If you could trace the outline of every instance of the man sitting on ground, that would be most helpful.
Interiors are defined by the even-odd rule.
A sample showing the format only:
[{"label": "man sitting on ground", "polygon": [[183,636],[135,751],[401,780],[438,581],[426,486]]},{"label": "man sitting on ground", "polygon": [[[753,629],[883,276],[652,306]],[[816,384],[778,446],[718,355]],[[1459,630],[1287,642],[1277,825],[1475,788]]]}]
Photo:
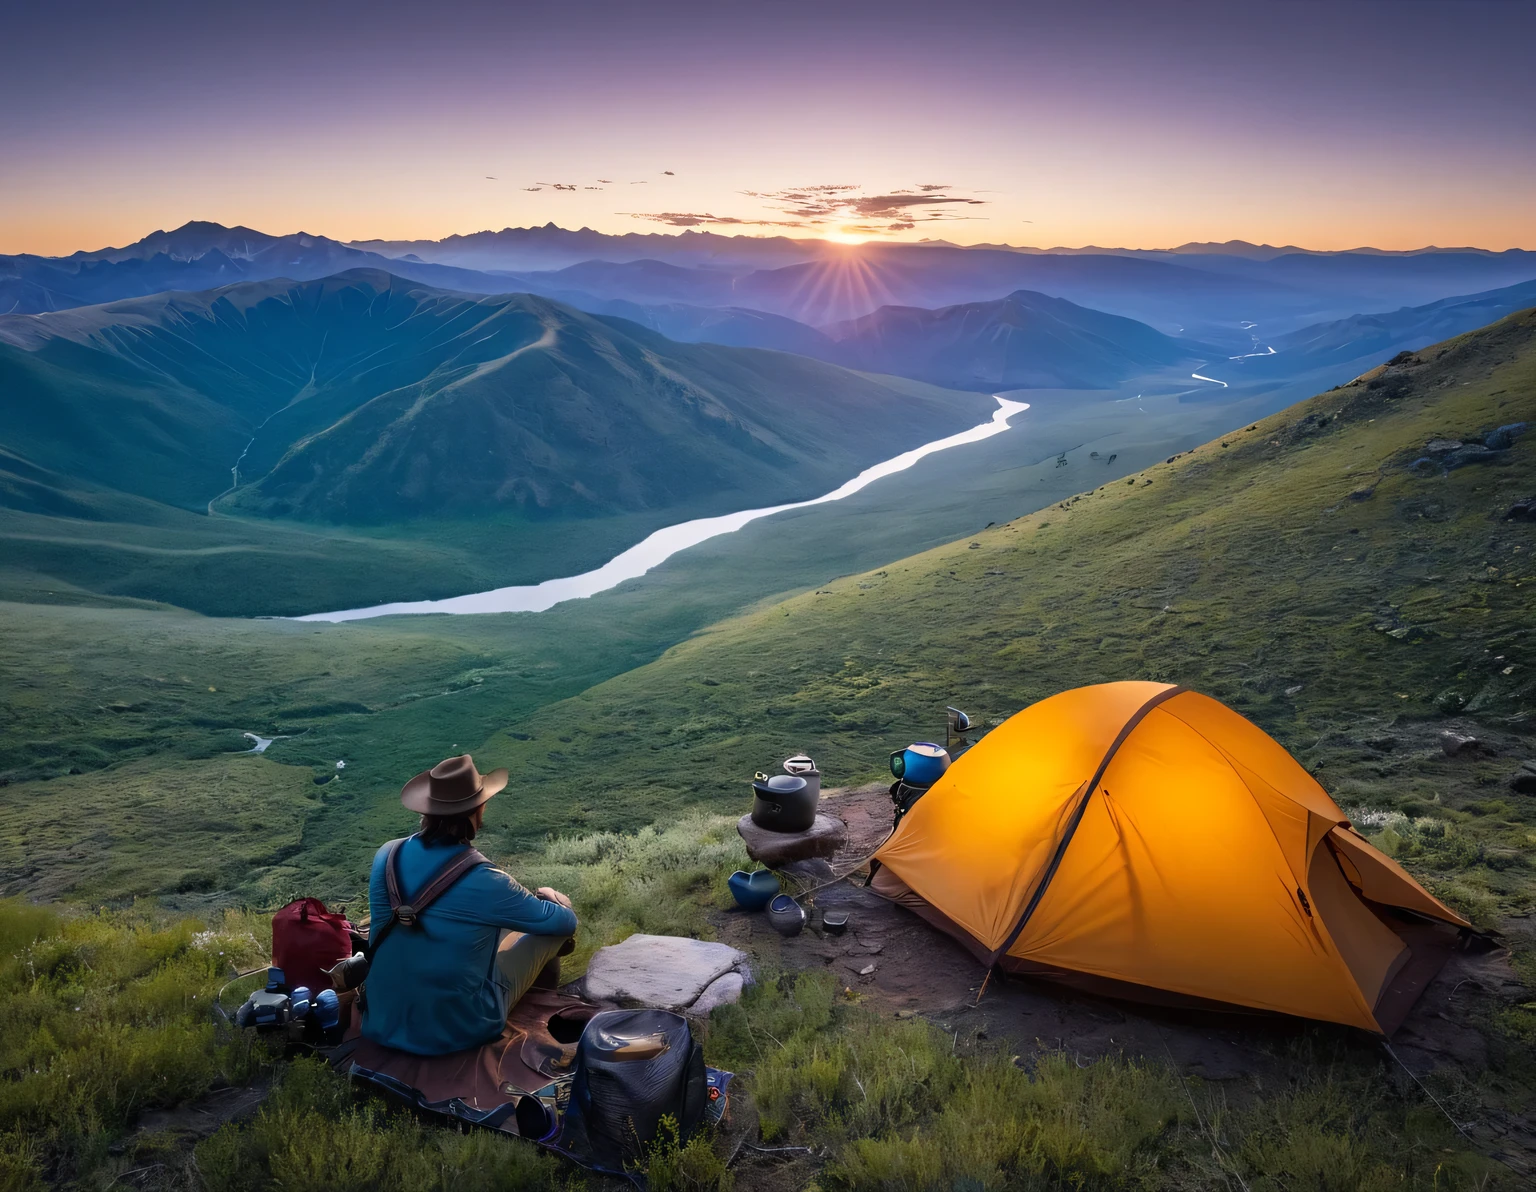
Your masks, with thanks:
[{"label": "man sitting on ground", "polygon": [[[414,1054],[439,1055],[476,1047],[501,1035],[510,1009],[536,983],[558,986],[559,954],[568,950],[578,922],[567,896],[546,886],[532,895],[508,874],[485,863],[469,868],[416,916],[408,905],[423,894],[435,876],[465,854],[483,823],[484,804],[508,783],[505,768],[481,776],[468,754],[451,758],[411,779],[400,792],[403,806],[421,815],[420,830],[408,839],[384,845],[374,858],[369,887],[372,934],[376,942],[367,979],[361,1030],[366,1038]],[[390,898],[388,869],[393,851],[397,902],[403,913],[397,916]]]}]

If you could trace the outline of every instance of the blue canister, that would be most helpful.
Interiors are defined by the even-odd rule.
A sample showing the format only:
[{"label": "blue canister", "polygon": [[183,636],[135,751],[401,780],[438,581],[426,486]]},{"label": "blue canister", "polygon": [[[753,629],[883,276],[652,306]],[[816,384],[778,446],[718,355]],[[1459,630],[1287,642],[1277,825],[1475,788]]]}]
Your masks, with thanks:
[{"label": "blue canister", "polygon": [[283,969],[276,967],[267,968],[266,992],[279,992],[285,989],[286,979]]},{"label": "blue canister", "polygon": [[313,1000],[313,1011],[322,1029],[328,1030],[333,1028],[339,1023],[340,1013],[339,998],[335,990],[327,989],[321,991]]},{"label": "blue canister", "polygon": [[294,989],[290,995],[290,1013],[293,1018],[303,1018],[308,1016],[311,1010],[312,993],[308,987],[301,986]]},{"label": "blue canister", "polygon": [[925,787],[933,785],[949,767],[951,760],[947,750],[936,744],[928,742],[919,742],[892,753],[890,759],[890,768],[893,776],[910,786]]},{"label": "blue canister", "polygon": [[737,903],[746,911],[759,911],[765,908],[772,898],[780,892],[781,885],[777,877],[768,870],[736,871],[728,879],[728,886]]}]

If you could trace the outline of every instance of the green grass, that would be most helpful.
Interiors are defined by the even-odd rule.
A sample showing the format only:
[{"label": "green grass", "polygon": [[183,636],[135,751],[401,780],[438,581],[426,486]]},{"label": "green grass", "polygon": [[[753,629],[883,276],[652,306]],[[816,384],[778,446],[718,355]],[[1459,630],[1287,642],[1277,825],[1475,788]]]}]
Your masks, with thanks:
[{"label": "green grass", "polygon": [[849,1000],[825,972],[764,983],[712,1017],[706,1050],[712,1061],[747,1072],[764,1140],[769,1146],[809,1148],[797,1181],[849,1192],[936,1192],[941,1189],[1176,1189],[1245,1187],[1256,1192],[1516,1187],[1513,1174],[1469,1150],[1448,1123],[1426,1112],[1422,1102],[1394,1093],[1383,1063],[1312,1039],[1299,1045],[1293,1086],[1267,1090],[1250,1082],[1232,1093],[1180,1075],[1161,1063],[1114,1056],[1092,1060],[1034,1045],[1017,1054],[929,1021],[878,1015]]},{"label": "green grass", "polygon": [[210,1192],[264,1192],[270,1188],[298,1192],[410,1192],[436,1188],[446,1192],[481,1192],[509,1188],[543,1192],[582,1186],[583,1182],[557,1160],[530,1145],[481,1131],[464,1134],[424,1125],[372,1098],[361,1099],[320,1060],[302,1059],[286,1066],[276,1091],[249,1125],[228,1125],[196,1147],[190,1184]]},{"label": "green grass", "polygon": [[[1286,1082],[1209,1086],[1153,1061],[1116,1056],[1095,1060],[868,1009],[824,971],[763,980],[739,1005],[718,1010],[703,1033],[708,1060],[738,1073],[731,1131],[657,1142],[647,1166],[657,1192],[722,1192],[759,1185],[767,1161],[735,1144],[742,1127],[753,1146],[788,1147],[792,1185],[861,1192],[978,1188],[1191,1189],[1242,1185],[1254,1190],[1514,1188],[1508,1172],[1473,1152],[1415,1089],[1395,1086],[1381,1056],[1320,1030],[1293,1042]],[[266,917],[230,911],[206,925],[142,910],[62,913],[12,900],[0,906],[0,1187],[19,1190],[64,1185],[100,1189],[132,1179],[132,1186],[229,1192],[323,1189],[577,1189],[590,1186],[583,1174],[514,1139],[442,1129],[386,1104],[313,1060],[284,1061],[249,1037],[215,1024],[209,1000],[234,967],[257,965],[268,950]],[[702,820],[627,840],[602,835],[552,845],[545,876],[560,876],[594,930],[700,929],[732,857],[719,838],[723,825]],[[275,1083],[256,1113],[207,1135],[196,1123],[226,1092],[260,1080]],[[614,910],[654,904],[660,892],[689,907],[664,923]],[[134,1128],[151,1109],[170,1113],[155,1129]],[[775,1158],[773,1187],[786,1173]]]},{"label": "green grass", "polygon": [[178,1105],[217,1088],[250,1081],[267,1061],[251,1040],[217,1028],[211,1013],[211,1000],[235,963],[247,967],[262,954],[247,916],[229,915],[208,931],[200,923],[137,911],[110,915],[58,914],[12,900],[0,902],[0,1164],[0,1187],[19,1189],[83,1179],[100,1170],[127,1170],[108,1150],[144,1111]]}]

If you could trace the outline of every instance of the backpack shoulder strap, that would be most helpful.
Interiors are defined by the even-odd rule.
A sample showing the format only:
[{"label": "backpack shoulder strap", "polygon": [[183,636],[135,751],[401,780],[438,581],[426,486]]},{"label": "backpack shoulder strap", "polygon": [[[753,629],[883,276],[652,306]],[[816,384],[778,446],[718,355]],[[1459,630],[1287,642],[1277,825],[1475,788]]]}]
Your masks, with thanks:
[{"label": "backpack shoulder strap", "polygon": [[412,921],[407,919],[406,911],[416,917],[467,873],[480,865],[489,864],[488,859],[472,847],[443,865],[411,900],[409,904],[402,903],[394,906],[395,916],[403,923],[410,926]]},{"label": "backpack shoulder strap", "polygon": [[410,901],[405,900],[399,872],[399,854],[406,838],[390,842],[385,858],[386,893],[391,907],[391,917],[371,934],[368,955],[371,960],[380,945],[397,924],[409,927],[414,926],[425,909],[472,869],[489,863],[488,859],[472,847],[445,863]]}]

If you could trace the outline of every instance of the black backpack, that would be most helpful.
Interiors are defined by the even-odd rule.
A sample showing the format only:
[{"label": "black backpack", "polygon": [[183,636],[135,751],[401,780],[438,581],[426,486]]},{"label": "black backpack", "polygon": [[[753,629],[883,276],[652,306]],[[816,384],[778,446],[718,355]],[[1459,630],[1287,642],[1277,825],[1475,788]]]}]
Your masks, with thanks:
[{"label": "black backpack", "polygon": [[560,1146],[600,1170],[623,1172],[643,1163],[648,1149],[657,1138],[663,1117],[675,1121],[680,1140],[688,1138],[704,1118],[710,1091],[701,1047],[693,1038],[687,1020],[674,1012],[652,1009],[606,1011],[593,1016],[584,1029],[577,1047],[568,1112]]}]

